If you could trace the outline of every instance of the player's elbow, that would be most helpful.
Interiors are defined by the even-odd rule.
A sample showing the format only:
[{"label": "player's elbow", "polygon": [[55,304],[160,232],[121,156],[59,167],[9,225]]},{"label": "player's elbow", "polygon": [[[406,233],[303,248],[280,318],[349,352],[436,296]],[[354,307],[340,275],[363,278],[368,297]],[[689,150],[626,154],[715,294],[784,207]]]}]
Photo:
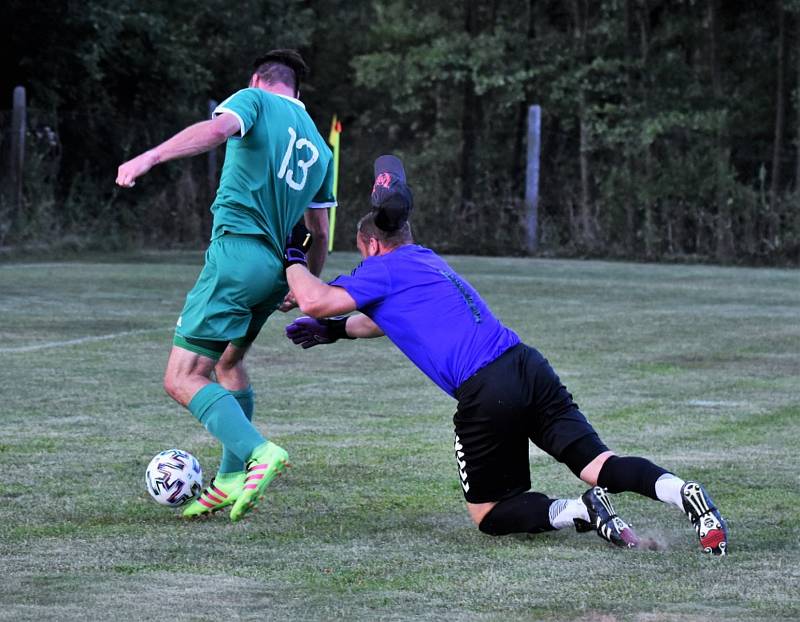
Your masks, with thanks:
[{"label": "player's elbow", "polygon": [[218,125],[214,125],[210,127],[209,136],[209,141],[213,146],[217,146],[223,143],[228,139],[231,134],[228,132],[227,128]]},{"label": "player's elbow", "polygon": [[325,305],[318,299],[306,296],[296,296],[296,299],[298,306],[303,314],[316,318],[322,318],[328,316],[325,312]]},{"label": "player's elbow", "polygon": [[299,308],[306,315],[316,318],[320,318],[327,317],[332,314],[329,302],[329,295],[326,287],[312,287],[302,289],[292,290]]},{"label": "player's elbow", "polygon": [[317,278],[309,274],[305,269],[289,266],[287,274],[291,292],[297,305],[304,314],[316,318],[324,318],[347,313],[356,309],[356,304],[350,296],[344,289],[324,283]]}]

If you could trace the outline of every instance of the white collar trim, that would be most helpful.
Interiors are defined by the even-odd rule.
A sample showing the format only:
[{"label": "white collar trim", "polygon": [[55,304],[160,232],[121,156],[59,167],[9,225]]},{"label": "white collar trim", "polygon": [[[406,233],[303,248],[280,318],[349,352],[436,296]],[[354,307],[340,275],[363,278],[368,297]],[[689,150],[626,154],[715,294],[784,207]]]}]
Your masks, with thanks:
[{"label": "white collar trim", "polygon": [[305,110],[305,106],[303,102],[293,97],[287,96],[282,94],[274,93],[272,94],[282,98],[283,98],[297,105],[298,105]]}]

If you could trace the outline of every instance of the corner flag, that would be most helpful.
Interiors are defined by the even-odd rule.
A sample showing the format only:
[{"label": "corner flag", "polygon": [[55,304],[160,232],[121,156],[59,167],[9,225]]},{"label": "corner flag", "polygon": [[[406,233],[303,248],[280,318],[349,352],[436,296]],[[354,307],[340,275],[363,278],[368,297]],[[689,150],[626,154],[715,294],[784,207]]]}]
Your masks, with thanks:
[{"label": "corner flag", "polygon": [[[333,180],[333,192],[338,201],[338,179],[340,148],[340,135],[342,131],[342,125],[335,114],[332,119],[331,128],[328,140],[333,152],[334,179]],[[334,241],[334,233],[336,217],[336,207],[330,208],[329,229],[329,246],[328,251],[332,253]]]}]

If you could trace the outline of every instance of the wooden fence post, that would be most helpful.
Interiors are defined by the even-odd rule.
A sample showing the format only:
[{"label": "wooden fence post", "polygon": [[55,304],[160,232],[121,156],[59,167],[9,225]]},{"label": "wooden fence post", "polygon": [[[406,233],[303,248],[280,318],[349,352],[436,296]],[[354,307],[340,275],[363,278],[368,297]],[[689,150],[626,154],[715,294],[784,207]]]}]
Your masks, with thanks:
[{"label": "wooden fence post", "polygon": [[527,155],[525,203],[527,240],[526,245],[528,253],[535,253],[538,247],[538,201],[539,187],[541,114],[541,108],[537,104],[529,107],[528,122]]}]

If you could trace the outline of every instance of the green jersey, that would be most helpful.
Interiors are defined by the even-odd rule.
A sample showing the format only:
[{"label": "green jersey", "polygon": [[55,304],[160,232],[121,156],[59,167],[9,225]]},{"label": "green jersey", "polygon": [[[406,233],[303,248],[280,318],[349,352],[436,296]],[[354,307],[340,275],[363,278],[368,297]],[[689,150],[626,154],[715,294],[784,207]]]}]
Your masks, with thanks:
[{"label": "green jersey", "polygon": [[226,233],[262,236],[279,255],[283,254],[284,244],[292,228],[301,218],[306,208],[323,208],[336,206],[336,200],[333,194],[333,154],[299,100],[267,92],[257,88],[248,88],[236,92],[214,109],[214,117],[225,112],[234,115],[240,123],[240,134],[232,136],[227,141],[225,160],[216,197],[211,209],[213,216],[212,240]]}]

